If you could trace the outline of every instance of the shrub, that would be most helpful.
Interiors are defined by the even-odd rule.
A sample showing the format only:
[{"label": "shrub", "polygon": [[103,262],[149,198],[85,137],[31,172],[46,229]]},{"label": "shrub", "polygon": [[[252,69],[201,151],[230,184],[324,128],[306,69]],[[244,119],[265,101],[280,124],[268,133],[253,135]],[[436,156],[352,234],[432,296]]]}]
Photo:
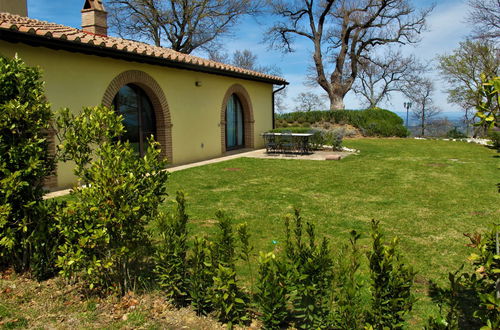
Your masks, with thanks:
[{"label": "shrub", "polygon": [[450,130],[446,133],[446,137],[448,138],[455,139],[467,138],[467,135],[466,135],[462,132],[456,127],[454,127],[454,128]]},{"label": "shrub", "polygon": [[228,328],[232,328],[234,324],[239,324],[248,320],[247,311],[247,304],[245,296],[238,286],[236,278],[236,273],[233,268],[224,266],[223,264],[219,264],[215,272],[213,279],[214,280],[211,300],[213,304],[215,314],[221,322],[227,323]]},{"label": "shrub", "polygon": [[370,289],[372,297],[371,306],[368,317],[369,323],[376,329],[391,328],[389,329],[402,328],[404,324],[404,316],[411,311],[415,299],[411,293],[415,273],[412,269],[401,262],[399,254],[397,250],[397,239],[395,238],[390,244],[386,245],[383,240],[383,235],[381,234],[378,221],[372,221],[372,234],[373,244],[372,249],[368,254],[370,270]]},{"label": "shrub", "polygon": [[[311,223],[306,223],[306,228],[303,227],[303,223],[298,209],[295,209],[293,218],[287,217],[285,221],[286,237],[285,248],[287,267],[287,285],[293,310],[293,316],[297,327],[304,328],[328,328],[330,325],[330,297],[333,274],[333,262],[330,249],[328,245],[328,241],[325,237],[319,245],[316,239],[314,227]],[[290,220],[293,220],[293,229],[290,225]],[[306,236],[304,235],[304,228]]]},{"label": "shrub", "polygon": [[241,245],[240,252],[240,259],[246,263],[250,275],[251,287],[252,291],[254,287],[254,283],[253,268],[251,262],[251,254],[253,250],[253,246],[251,246],[250,241],[250,235],[248,231],[248,226],[246,222],[237,226],[237,232],[239,240]]},{"label": "shrub", "polygon": [[361,265],[361,254],[357,242],[360,236],[355,230],[350,233],[349,244],[343,245],[339,250],[335,259],[333,283],[333,311],[334,327],[337,329],[362,329],[364,325],[364,317],[365,311],[362,299],[361,292],[363,288],[362,282],[359,277],[359,269]]},{"label": "shrub", "polygon": [[479,306],[475,306],[475,311],[473,315],[482,322],[486,329],[498,329],[500,326],[500,299],[498,295],[498,289],[500,281],[500,255],[498,252],[498,238],[499,224],[493,226],[492,230],[484,235],[467,235],[471,241],[470,246],[476,248],[476,253],[471,254],[470,259],[476,272],[468,277],[479,298]]},{"label": "shrub", "polygon": [[230,268],[234,269],[235,267],[236,252],[235,245],[235,239],[233,230],[233,226],[230,218],[223,212],[219,210],[216,213],[216,217],[218,221],[218,230],[214,242],[215,242],[214,249],[214,256],[218,263]]},{"label": "shrub", "polygon": [[453,329],[457,328],[496,329],[500,328],[500,300],[497,294],[500,277],[499,271],[500,267],[500,256],[498,252],[498,225],[494,225],[492,230],[483,235],[479,234],[464,234],[471,240],[468,246],[476,249],[469,258],[474,269],[472,273],[463,271],[464,265],[455,272],[449,274],[449,287],[440,287],[432,283],[430,291],[432,298],[439,304],[440,314],[436,317],[429,317],[427,329]]},{"label": "shrub", "polygon": [[34,234],[34,238],[32,246],[31,273],[36,279],[40,281],[48,279],[56,275],[61,270],[57,265],[57,258],[59,245],[62,243],[62,237],[56,226],[55,220],[58,214],[62,211],[66,204],[51,200],[48,200],[44,202],[39,210],[40,219],[46,219],[46,221],[41,221]]},{"label": "shrub", "polygon": [[52,268],[49,259],[39,260],[43,249],[41,245],[50,243],[45,236],[51,229],[50,213],[42,199],[44,179],[54,171],[54,160],[48,149],[47,133],[52,116],[50,106],[46,101],[40,71],[36,68],[27,67],[19,58],[9,59],[0,57],[0,205],[0,266],[13,266],[18,271],[26,271],[36,262],[41,273],[45,273],[45,268]]},{"label": "shrub", "polygon": [[315,128],[293,127],[287,127],[285,128],[277,128],[270,131],[270,132],[281,133],[288,131],[294,133],[310,133],[314,134],[309,138],[310,147],[315,150],[322,149],[324,145],[332,146],[333,150],[342,150],[342,142],[346,131],[344,128],[322,129]]},{"label": "shrub", "polygon": [[492,147],[496,149],[500,152],[500,130],[498,131],[490,130],[488,136],[491,139],[492,143]]},{"label": "shrub", "polygon": [[342,150],[342,147],[343,139],[346,133],[346,130],[342,127],[337,127],[331,129],[322,131],[322,135],[324,136],[325,144],[331,146],[333,150],[338,150],[336,151]]},{"label": "shrub", "polygon": [[393,136],[398,137],[407,137],[410,133],[401,125],[395,125],[390,122],[382,120],[368,120],[361,128],[364,135],[369,136],[374,136],[389,137]]},{"label": "shrub", "polygon": [[322,149],[325,144],[327,144],[327,137],[324,132],[324,131],[317,129],[311,129],[309,132],[314,134],[309,138],[310,147],[314,150],[318,150]]},{"label": "shrub", "polygon": [[[62,269],[61,274],[66,277],[86,280],[90,289],[97,288],[104,290],[117,289],[122,294],[135,287],[149,267],[143,267],[144,257],[150,253],[150,242],[145,226],[158,216],[158,206],[166,195],[166,182],[169,174],[164,170],[166,162],[160,159],[158,144],[151,139],[145,155],[141,159],[130,146],[128,142],[122,142],[118,138],[123,131],[122,118],[111,109],[98,107],[85,109],[79,116],[71,115],[67,109],[63,110],[57,121],[64,141],[60,147],[63,158],[76,162],[75,172],[86,187],[76,187],[72,193],[74,200],[70,201],[62,213],[58,215],[58,228],[63,238],[63,243],[59,248],[58,264]],[[92,146],[98,146],[94,152]]]},{"label": "shrub", "polygon": [[281,128],[277,128],[270,130],[270,132],[279,133],[287,132],[288,131],[294,133],[309,133],[311,130],[311,128],[303,127],[285,127]]},{"label": "shrub", "polygon": [[218,220],[218,231],[215,238],[214,250],[215,250],[213,263],[214,267],[213,285],[211,296],[211,301],[213,305],[214,311],[220,321],[228,323],[230,328],[234,325],[248,320],[247,313],[247,304],[245,296],[238,286],[236,275],[235,262],[236,260],[235,238],[231,221],[223,212],[219,211],[215,214]]},{"label": "shrub", "polygon": [[392,136],[401,137],[406,137],[410,134],[403,125],[403,120],[393,112],[382,109],[369,109],[367,110],[349,110],[327,111],[293,112],[277,115],[277,117],[281,122],[285,121],[288,123],[294,122],[299,119],[303,122],[308,122],[312,124],[317,124],[321,122],[329,122],[333,124],[349,124],[359,129],[367,136],[381,136],[388,137]]},{"label": "shrub", "polygon": [[187,241],[188,236],[187,225],[188,217],[185,211],[185,198],[183,192],[177,192],[175,204],[175,212],[167,216],[161,214],[155,222],[155,232],[157,233],[159,241],[155,247],[155,269],[160,287],[165,291],[167,298],[171,300],[178,306],[184,306],[187,301],[187,287],[188,283],[187,276],[187,254],[188,250]]},{"label": "shrub", "polygon": [[478,306],[477,295],[470,287],[467,274],[462,272],[463,266],[455,272],[449,272],[448,277],[450,286],[445,288],[439,286],[433,282],[430,283],[429,293],[435,303],[436,302],[439,308],[439,313],[438,317],[430,316],[424,329],[440,330],[474,328],[480,328],[480,325],[473,318],[472,314],[473,306]]},{"label": "shrub", "polygon": [[272,253],[261,253],[259,260],[259,275],[257,287],[256,302],[261,313],[261,319],[266,329],[281,329],[285,327],[289,313],[287,309],[287,298],[288,292],[286,283],[287,281],[287,272],[286,265],[281,261]]},{"label": "shrub", "polygon": [[187,287],[189,299],[193,308],[198,315],[206,315],[213,310],[211,298],[211,291],[214,281],[214,267],[215,261],[213,257],[213,244],[205,238],[195,237],[193,243],[192,253],[188,256],[187,263]]}]

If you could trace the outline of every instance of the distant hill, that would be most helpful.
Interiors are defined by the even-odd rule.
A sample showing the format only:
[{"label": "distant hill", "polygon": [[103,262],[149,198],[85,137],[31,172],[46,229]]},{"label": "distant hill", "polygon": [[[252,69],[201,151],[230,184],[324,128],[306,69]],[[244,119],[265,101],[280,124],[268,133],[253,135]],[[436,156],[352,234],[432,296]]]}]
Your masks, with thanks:
[{"label": "distant hill", "polygon": [[[457,124],[458,125],[462,125],[462,121],[464,116],[464,112],[450,111],[448,112],[443,112],[436,116],[435,118],[446,118],[451,121]],[[406,112],[400,111],[392,111],[395,113],[400,117],[406,122]],[[410,111],[409,118],[409,125],[412,126],[418,124],[418,120],[412,119],[412,115]]]}]

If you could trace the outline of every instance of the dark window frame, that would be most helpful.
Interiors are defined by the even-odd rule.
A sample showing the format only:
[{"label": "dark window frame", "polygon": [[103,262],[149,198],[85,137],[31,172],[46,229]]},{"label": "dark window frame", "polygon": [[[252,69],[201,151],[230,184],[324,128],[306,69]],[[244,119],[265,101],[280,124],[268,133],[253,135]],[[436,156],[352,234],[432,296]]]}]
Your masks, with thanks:
[{"label": "dark window frame", "polygon": [[[139,143],[139,156],[142,157],[144,156],[146,151],[145,144],[147,142],[144,138],[145,132],[149,134],[149,131],[144,131],[143,114],[146,110],[143,109],[143,102],[147,102],[152,113],[151,113],[153,132],[148,136],[152,135],[156,141],[157,133],[157,125],[156,121],[155,110],[151,101],[151,100],[147,94],[141,87],[131,83],[121,86],[113,100],[113,105],[117,113],[121,114],[120,110],[120,106],[119,102],[118,97],[122,88],[126,86],[133,90],[137,99],[136,100],[137,108]],[[124,125],[126,130],[125,123]]]}]

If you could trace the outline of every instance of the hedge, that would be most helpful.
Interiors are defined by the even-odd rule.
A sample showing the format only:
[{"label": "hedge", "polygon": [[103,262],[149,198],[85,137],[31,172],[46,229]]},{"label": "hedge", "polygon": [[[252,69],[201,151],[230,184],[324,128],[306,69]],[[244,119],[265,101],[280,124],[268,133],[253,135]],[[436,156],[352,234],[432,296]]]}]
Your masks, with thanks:
[{"label": "hedge", "polygon": [[391,111],[382,109],[369,109],[367,110],[349,110],[294,112],[277,115],[276,118],[278,123],[288,124],[301,123],[313,123],[328,122],[336,124],[349,124],[359,129],[364,136],[381,136],[386,137],[390,136],[407,137],[409,133],[404,126],[404,120]]}]

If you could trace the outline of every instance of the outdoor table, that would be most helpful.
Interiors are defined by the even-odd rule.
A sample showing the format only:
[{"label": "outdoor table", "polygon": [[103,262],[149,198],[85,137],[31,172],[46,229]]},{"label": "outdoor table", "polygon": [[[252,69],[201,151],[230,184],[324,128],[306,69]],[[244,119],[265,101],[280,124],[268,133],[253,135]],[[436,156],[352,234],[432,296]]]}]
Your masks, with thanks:
[{"label": "outdoor table", "polygon": [[284,133],[266,132],[268,133],[263,133],[261,134],[265,139],[267,135],[268,136],[290,136],[297,141],[298,150],[299,150],[301,154],[305,154],[310,153],[309,140],[310,137],[314,135],[313,133]]}]

